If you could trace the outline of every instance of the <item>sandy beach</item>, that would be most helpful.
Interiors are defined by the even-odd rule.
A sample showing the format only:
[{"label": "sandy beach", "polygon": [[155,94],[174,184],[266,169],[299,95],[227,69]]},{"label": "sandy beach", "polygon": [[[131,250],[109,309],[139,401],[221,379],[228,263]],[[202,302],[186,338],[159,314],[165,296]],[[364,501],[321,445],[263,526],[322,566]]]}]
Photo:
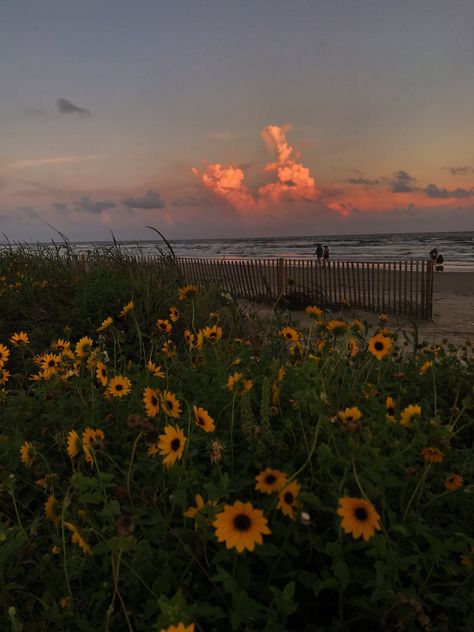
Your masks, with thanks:
[{"label": "sandy beach", "polygon": [[[433,303],[433,321],[416,320],[419,331],[420,339],[433,343],[445,338],[454,343],[464,342],[467,338],[474,340],[474,272],[444,272],[434,274]],[[408,328],[414,320],[408,316],[390,315],[389,325],[395,328]],[[371,323],[377,322],[377,314],[360,310],[355,312],[358,317]],[[292,316],[303,325],[310,321],[304,311],[291,311]],[[272,317],[272,310],[270,306],[253,305],[261,316]]]}]

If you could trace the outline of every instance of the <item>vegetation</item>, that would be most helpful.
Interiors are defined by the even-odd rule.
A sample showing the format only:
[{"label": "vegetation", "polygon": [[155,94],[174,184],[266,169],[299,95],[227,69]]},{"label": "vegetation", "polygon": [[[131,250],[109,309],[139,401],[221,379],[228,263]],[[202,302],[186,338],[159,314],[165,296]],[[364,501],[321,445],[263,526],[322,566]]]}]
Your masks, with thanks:
[{"label": "vegetation", "polygon": [[118,249],[96,254],[81,264],[72,253],[49,249],[40,253],[8,249],[0,255],[0,628],[13,631],[178,630],[218,631],[353,630],[472,630],[474,542],[473,526],[473,352],[469,342],[462,346],[418,344],[417,335],[394,331],[383,314],[374,329],[354,318],[336,318],[315,306],[308,306],[309,326],[299,329],[283,311],[272,321],[258,319],[217,288],[187,285],[169,257],[138,265],[121,256]]}]

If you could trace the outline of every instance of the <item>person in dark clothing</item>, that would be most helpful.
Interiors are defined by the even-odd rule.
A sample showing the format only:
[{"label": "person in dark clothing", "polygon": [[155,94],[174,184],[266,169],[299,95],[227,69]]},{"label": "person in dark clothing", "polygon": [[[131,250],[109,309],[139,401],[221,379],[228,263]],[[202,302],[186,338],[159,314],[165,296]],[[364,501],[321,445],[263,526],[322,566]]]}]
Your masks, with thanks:
[{"label": "person in dark clothing", "polygon": [[316,249],[315,253],[319,264],[320,263],[323,256],[323,248],[321,243],[318,243]]},{"label": "person in dark clothing", "polygon": [[439,253],[436,258],[435,262],[436,264],[436,269],[435,267],[436,272],[442,272],[444,269],[444,258],[442,254],[440,253]]},{"label": "person in dark clothing", "polygon": [[436,248],[434,248],[430,251],[429,255],[432,261],[435,262],[438,255],[438,252]]},{"label": "person in dark clothing", "polygon": [[324,246],[323,257],[323,267],[328,267],[329,263],[329,249],[328,245],[326,245]]}]

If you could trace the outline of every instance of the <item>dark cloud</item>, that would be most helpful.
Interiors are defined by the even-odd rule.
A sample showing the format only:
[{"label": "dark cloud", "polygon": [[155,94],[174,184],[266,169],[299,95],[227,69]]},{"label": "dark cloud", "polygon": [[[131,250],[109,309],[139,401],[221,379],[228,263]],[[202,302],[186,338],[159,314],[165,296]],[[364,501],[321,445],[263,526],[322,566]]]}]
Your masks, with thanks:
[{"label": "dark cloud", "polygon": [[130,208],[147,209],[160,209],[165,207],[165,201],[161,198],[159,193],[150,189],[146,193],[144,196],[136,198],[133,197],[125,198],[122,202],[123,205]]},{"label": "dark cloud", "polygon": [[416,190],[415,184],[417,179],[409,175],[406,171],[400,170],[394,174],[394,177],[391,181],[392,188],[392,192],[398,192],[396,193],[407,192],[411,192]]},{"label": "dark cloud", "polygon": [[364,177],[359,177],[357,178],[349,178],[345,180],[345,182],[351,184],[355,185],[372,186],[376,186],[382,183],[379,181],[381,180],[362,178]]},{"label": "dark cloud", "polygon": [[461,166],[457,167],[444,167],[443,169],[449,172],[452,176],[456,176],[473,175],[474,173],[474,168],[469,166]]},{"label": "dark cloud", "polygon": [[53,206],[55,209],[62,213],[68,213],[71,211],[70,210],[67,204],[63,203],[54,203]]},{"label": "dark cloud", "polygon": [[117,206],[116,203],[110,200],[103,200],[93,201],[88,194],[87,196],[82,196],[79,201],[74,203],[73,206],[75,211],[92,213],[96,214],[108,209],[114,208]]},{"label": "dark cloud", "polygon": [[58,98],[56,102],[57,107],[58,111],[62,114],[77,114],[83,117],[91,116],[90,110],[76,105],[69,100],[64,98]]},{"label": "dark cloud", "polygon": [[202,203],[200,199],[191,195],[183,198],[174,198],[171,203],[171,206],[176,207],[196,207],[201,206]]},{"label": "dark cloud", "polygon": [[434,184],[429,184],[424,190],[428,197],[432,198],[443,199],[455,198],[460,199],[466,199],[474,196],[474,189],[472,188],[468,190],[461,188],[457,188],[453,190],[449,190],[444,188],[440,188]]}]

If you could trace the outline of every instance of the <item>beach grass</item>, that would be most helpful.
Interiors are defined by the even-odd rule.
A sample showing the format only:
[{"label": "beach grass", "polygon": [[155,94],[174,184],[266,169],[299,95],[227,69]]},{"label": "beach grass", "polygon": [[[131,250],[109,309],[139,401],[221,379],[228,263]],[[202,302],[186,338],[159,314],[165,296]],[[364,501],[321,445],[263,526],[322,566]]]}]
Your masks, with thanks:
[{"label": "beach grass", "polygon": [[372,326],[355,318],[339,318],[315,305],[308,305],[309,326],[299,328],[286,311],[270,321],[245,310],[219,287],[188,285],[168,255],[150,264],[127,261],[118,248],[96,253],[83,262],[53,247],[38,253],[25,248],[0,252],[0,628],[17,632],[29,630],[166,630],[183,623],[182,629],[255,631],[380,629],[385,630],[469,630],[472,626],[474,535],[472,528],[474,459],[473,349],[470,345],[419,344],[415,328],[398,332],[385,314]]}]

